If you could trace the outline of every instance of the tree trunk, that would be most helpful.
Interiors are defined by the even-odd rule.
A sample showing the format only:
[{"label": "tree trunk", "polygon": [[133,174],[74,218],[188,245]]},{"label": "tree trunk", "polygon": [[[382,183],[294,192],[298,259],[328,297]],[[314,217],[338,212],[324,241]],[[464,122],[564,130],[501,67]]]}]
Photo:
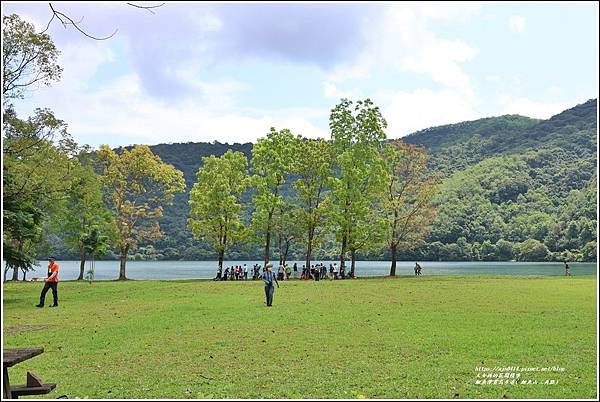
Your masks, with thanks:
[{"label": "tree trunk", "polygon": [[85,249],[84,248],[81,252],[80,268],[79,277],[78,276],[77,280],[83,280],[84,278],[84,274],[86,258],[87,257]]},{"label": "tree trunk", "polygon": [[265,243],[264,262],[264,263],[263,267],[267,267],[266,266],[269,261],[270,257],[270,245],[271,235],[270,224],[266,232]]},{"label": "tree trunk", "polygon": [[351,250],[351,267],[350,276],[352,279],[355,275],[355,271],[356,255],[356,250]]},{"label": "tree trunk", "polygon": [[340,271],[342,267],[345,267],[345,255],[347,248],[347,236],[348,235],[344,234],[342,240],[340,258]]},{"label": "tree trunk", "polygon": [[13,270],[12,282],[13,281],[18,281],[18,276],[19,268],[17,267],[16,266]]},{"label": "tree trunk", "polygon": [[218,254],[218,267],[222,270],[224,258],[224,250],[220,250]]},{"label": "tree trunk", "polygon": [[284,258],[283,255],[282,244],[282,240],[281,236],[278,236],[278,247],[279,261],[279,265],[283,265]]},{"label": "tree trunk", "polygon": [[306,261],[306,265],[307,271],[310,275],[311,262],[312,256],[312,236],[309,235],[307,247]]},{"label": "tree trunk", "polygon": [[26,279],[27,270],[23,269],[22,272],[23,270],[23,280],[25,283]]},{"label": "tree trunk", "polygon": [[120,260],[120,269],[119,276],[118,280],[127,280],[126,275],[126,266],[127,256],[129,248],[129,246],[125,246],[127,247],[121,249]]},{"label": "tree trunk", "polygon": [[285,242],[286,245],[283,254],[283,265],[285,266],[287,259],[288,254],[290,245],[290,243],[287,239]]},{"label": "tree trunk", "polygon": [[396,245],[392,245],[391,248],[391,257],[392,259],[390,272],[390,276],[395,276],[396,272],[397,249],[397,247]]}]

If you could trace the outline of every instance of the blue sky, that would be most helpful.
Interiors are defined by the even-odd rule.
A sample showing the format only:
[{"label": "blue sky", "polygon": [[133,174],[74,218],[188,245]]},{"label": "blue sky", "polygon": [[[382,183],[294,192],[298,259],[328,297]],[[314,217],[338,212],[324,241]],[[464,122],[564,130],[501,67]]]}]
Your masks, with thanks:
[{"label": "blue sky", "polygon": [[[106,35],[118,28],[117,35],[106,41],[93,41],[54,21],[48,31],[61,51],[59,62],[64,69],[62,80],[49,88],[38,88],[16,104],[18,113],[26,116],[36,107],[48,107],[69,124],[69,131],[79,143],[119,145],[196,141],[251,142],[267,133],[270,127],[286,128],[308,137],[328,137],[328,114],[342,96],[356,100],[369,97],[379,106],[388,122],[388,137],[397,138],[427,127],[511,113],[544,119],[598,95],[598,5],[594,3],[289,3],[168,3],[151,13],[120,3],[53,3],[55,8],[77,20],[84,16],[80,26],[96,36]],[[3,14],[16,13],[42,30],[52,15],[47,3],[3,2]]]}]

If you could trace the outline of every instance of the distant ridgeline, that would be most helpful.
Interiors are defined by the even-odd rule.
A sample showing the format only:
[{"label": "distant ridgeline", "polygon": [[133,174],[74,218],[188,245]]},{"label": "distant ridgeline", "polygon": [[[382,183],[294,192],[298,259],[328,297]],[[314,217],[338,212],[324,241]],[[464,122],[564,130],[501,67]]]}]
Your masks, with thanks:
[{"label": "distant ridgeline", "polygon": [[[430,158],[430,166],[445,178],[437,196],[437,218],[425,245],[400,257],[406,260],[479,260],[490,261],[505,260],[536,261],[547,260],[596,261],[596,160],[597,100],[593,99],[544,121],[516,115],[506,115],[426,129],[402,138],[405,142],[424,145]],[[176,194],[174,204],[166,207],[160,224],[165,235],[159,242],[142,247],[132,254],[133,259],[198,260],[216,259],[216,254],[210,246],[193,238],[186,224],[189,215],[188,196],[203,156],[213,155],[220,156],[230,149],[243,152],[250,159],[252,143],[228,145],[216,142],[166,144],[151,146],[152,151],[165,162],[173,165],[184,173],[187,186],[186,194]],[[224,256],[229,260],[251,259],[262,260],[262,249],[260,244],[248,244],[243,246],[233,245]],[[336,244],[329,240],[317,252],[316,259],[336,259]],[[359,255],[359,259],[389,259],[386,248],[382,252]],[[303,260],[302,250],[293,247],[290,260]],[[65,249],[61,258],[78,258]]]}]

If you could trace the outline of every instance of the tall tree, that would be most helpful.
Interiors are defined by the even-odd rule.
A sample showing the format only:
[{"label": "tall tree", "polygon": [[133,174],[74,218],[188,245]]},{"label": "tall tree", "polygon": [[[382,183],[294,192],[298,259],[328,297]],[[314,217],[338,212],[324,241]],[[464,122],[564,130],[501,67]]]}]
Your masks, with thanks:
[{"label": "tall tree", "polygon": [[69,247],[79,252],[80,258],[80,270],[77,280],[83,280],[86,261],[91,252],[86,244],[92,239],[106,239],[106,242],[114,241],[116,237],[116,229],[114,217],[104,202],[99,178],[91,167],[76,164],[73,170],[71,178],[72,184],[67,194],[66,203],[59,216],[54,219],[53,230],[59,233]]},{"label": "tall tree", "polygon": [[310,267],[314,247],[319,241],[326,222],[326,213],[329,202],[328,197],[328,183],[330,179],[333,153],[330,143],[323,139],[307,139],[299,142],[297,157],[294,160],[292,172],[296,179],[293,183],[296,193],[298,225],[304,232],[303,236],[306,246],[306,266]]},{"label": "tall tree", "polygon": [[2,94],[3,120],[3,248],[6,266],[14,269],[13,279],[17,279],[19,270],[27,271],[35,265],[36,244],[41,239],[42,227],[48,215],[56,211],[65,192],[70,186],[71,157],[77,148],[67,132],[65,123],[57,118],[49,109],[36,109],[33,116],[23,120],[18,117],[11,102],[24,97],[26,91],[59,80],[62,69],[56,62],[59,52],[49,36],[36,33],[33,24],[24,21],[16,14],[3,16],[2,36],[3,40],[3,90]]},{"label": "tall tree", "polygon": [[346,252],[350,251],[352,256],[351,275],[354,275],[356,255],[356,250],[370,245],[369,238],[373,233],[375,221],[370,213],[383,192],[385,167],[380,153],[386,136],[384,130],[387,124],[380,111],[369,99],[354,103],[347,99],[343,99],[332,111],[330,117],[332,145],[336,155],[335,164],[336,176],[332,178],[331,192],[332,206],[330,213],[337,239],[340,243],[340,266],[345,267]]},{"label": "tall tree", "polygon": [[[41,238],[44,215],[41,209],[34,205],[34,200],[21,197],[3,197],[3,259],[6,261],[4,275],[4,280],[6,280],[6,273],[9,269],[13,270],[13,280],[18,280],[18,276],[19,270],[28,270],[33,269],[35,262],[35,243]],[[11,171],[4,171],[3,184],[3,189],[14,188],[14,184]]]},{"label": "tall tree", "polygon": [[277,243],[277,247],[279,255],[279,265],[285,265],[292,245],[295,241],[301,237],[301,233],[297,224],[297,212],[291,202],[284,201],[278,205],[274,218],[273,228]]},{"label": "tall tree", "polygon": [[2,32],[3,44],[3,99],[5,104],[11,99],[22,98],[27,90],[33,88],[37,85],[48,85],[52,82],[60,79],[62,68],[55,62],[60,54],[50,37],[46,34],[37,34],[32,23],[24,21],[16,14],[3,16],[3,28]]},{"label": "tall tree", "polygon": [[149,147],[144,145],[136,145],[131,150],[125,149],[119,154],[114,151],[104,144],[98,152],[98,158],[102,171],[101,181],[105,188],[105,192],[108,204],[115,214],[117,231],[116,244],[120,253],[120,265],[119,280],[126,280],[126,264],[128,252],[136,248],[140,243],[153,241],[159,239],[162,235],[158,220],[163,214],[163,205],[172,203],[175,192],[185,191],[185,184],[182,172],[170,165],[163,163],[159,157],[153,154]]},{"label": "tall tree", "polygon": [[193,235],[198,239],[207,240],[212,244],[218,254],[218,267],[222,268],[225,252],[228,246],[243,238],[246,234],[241,217],[242,207],[241,197],[249,184],[249,177],[247,169],[247,159],[243,153],[228,150],[225,154],[218,158],[213,155],[202,159],[203,163],[197,174],[197,180],[190,193],[190,218],[188,222]]},{"label": "tall tree", "polygon": [[255,208],[252,218],[252,227],[255,234],[264,239],[264,265],[268,264],[270,257],[270,248],[276,214],[284,200],[281,193],[287,176],[290,172],[292,162],[297,155],[296,150],[299,140],[287,128],[279,131],[272,127],[267,136],[259,139],[252,149],[251,167],[253,172],[252,183],[256,193],[253,197]]},{"label": "tall tree", "polygon": [[432,200],[437,188],[437,178],[428,171],[427,164],[427,156],[422,148],[411,144],[407,144],[400,140],[396,140],[386,146],[384,153],[387,167],[387,182],[386,186],[387,198],[382,209],[387,228],[387,244],[390,249],[392,261],[390,271],[390,276],[395,276],[396,272],[397,252],[401,249],[410,249],[425,238],[429,230],[431,223],[435,217],[435,210],[432,204]]},{"label": "tall tree", "polygon": [[[41,239],[42,227],[50,215],[57,213],[64,204],[64,199],[71,186],[71,174],[74,163],[72,157],[76,146],[66,131],[66,125],[47,110],[37,109],[35,115],[25,120],[19,119],[10,109],[4,113],[3,132],[3,246],[7,263],[16,270],[30,270],[35,264],[36,244]],[[13,279],[17,278],[18,272],[14,272]]]},{"label": "tall tree", "polygon": [[105,254],[110,246],[114,241],[111,237],[101,234],[107,230],[104,227],[92,226],[82,239],[83,246],[87,255],[90,257],[90,268],[88,271],[86,276],[90,283],[93,281],[95,269],[95,259]]}]

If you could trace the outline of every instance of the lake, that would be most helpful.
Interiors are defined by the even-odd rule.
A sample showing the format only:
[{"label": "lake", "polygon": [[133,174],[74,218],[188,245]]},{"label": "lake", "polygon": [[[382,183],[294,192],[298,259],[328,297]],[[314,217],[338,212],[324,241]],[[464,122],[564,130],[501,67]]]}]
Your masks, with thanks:
[{"label": "lake", "polygon": [[[564,264],[557,262],[432,262],[420,261],[423,275],[504,275],[559,276],[564,275]],[[128,279],[147,280],[208,279],[215,277],[217,261],[127,261],[127,272]],[[356,276],[385,276],[389,274],[390,261],[357,261],[356,268]],[[112,280],[118,278],[119,268],[119,261],[96,261],[95,266],[95,280]],[[60,267],[59,280],[73,280],[77,278],[79,270],[79,261],[57,261]],[[572,275],[597,275],[597,263],[569,263]],[[414,261],[397,262],[396,275],[414,275]],[[251,269],[255,263],[263,264],[261,261],[225,261],[223,267],[247,264],[249,268],[249,276],[252,276]],[[37,268],[36,272],[28,273],[27,278],[45,275],[45,269],[48,261],[40,261],[41,268]],[[290,267],[297,262],[300,271],[303,263],[298,261],[290,261]],[[325,263],[327,267],[334,261],[318,261]],[[12,271],[8,271],[7,277],[11,279]],[[90,264],[86,263],[86,271]]]}]

